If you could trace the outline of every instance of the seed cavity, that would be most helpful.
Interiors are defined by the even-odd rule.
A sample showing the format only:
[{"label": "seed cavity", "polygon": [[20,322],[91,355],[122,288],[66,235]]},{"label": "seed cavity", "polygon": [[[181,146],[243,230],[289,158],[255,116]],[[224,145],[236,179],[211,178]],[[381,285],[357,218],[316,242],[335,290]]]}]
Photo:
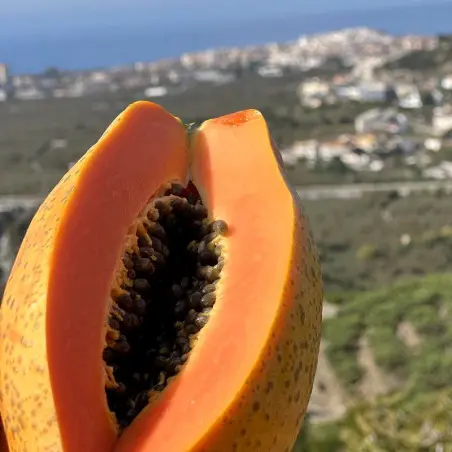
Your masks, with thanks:
[{"label": "seed cavity", "polygon": [[198,334],[208,322],[210,313],[216,301],[216,285],[219,281],[224,262],[222,251],[223,236],[228,232],[227,224],[222,220],[211,221],[208,217],[208,212],[194,186],[172,183],[167,186],[143,210],[126,239],[125,249],[112,290],[111,310],[106,325],[105,347],[103,353],[106,377],[106,391],[109,408],[116,419],[120,431],[129,425],[151,399],[163,391],[172,377],[176,376],[188,360]]}]

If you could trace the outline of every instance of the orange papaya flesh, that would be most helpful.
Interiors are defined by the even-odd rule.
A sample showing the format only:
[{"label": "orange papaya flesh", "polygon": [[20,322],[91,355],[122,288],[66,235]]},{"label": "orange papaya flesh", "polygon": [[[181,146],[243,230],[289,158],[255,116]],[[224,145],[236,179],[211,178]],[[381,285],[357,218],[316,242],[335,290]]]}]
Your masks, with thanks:
[{"label": "orange papaya flesh", "polygon": [[250,110],[207,121],[188,138],[181,121],[151,102],[137,102],[124,111],[101,138],[64,177],[41,206],[29,228],[8,281],[0,317],[0,407],[11,452],[66,451],[213,451],[290,450],[295,440],[311,393],[320,339],[322,286],[316,248],[298,200],[285,181],[278,154],[261,113]]}]

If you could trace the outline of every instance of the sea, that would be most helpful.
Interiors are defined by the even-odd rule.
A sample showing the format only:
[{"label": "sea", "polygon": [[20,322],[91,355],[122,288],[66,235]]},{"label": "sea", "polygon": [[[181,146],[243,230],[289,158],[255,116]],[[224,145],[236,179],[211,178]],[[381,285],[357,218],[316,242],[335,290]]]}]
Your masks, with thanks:
[{"label": "sea", "polygon": [[386,8],[370,11],[353,11],[322,14],[300,15],[253,21],[231,21],[227,23],[215,24],[206,23],[199,25],[180,27],[174,30],[148,27],[142,24],[128,28],[104,25],[78,33],[61,29],[57,31],[39,35],[29,35],[25,32],[6,36],[0,35],[0,62],[6,62],[13,73],[38,73],[50,67],[71,70],[99,68],[132,63],[138,61],[154,61],[160,59],[176,57],[184,53],[220,47],[252,45],[293,40],[302,35],[320,33],[351,27],[365,26],[396,35],[409,34],[431,35],[452,33],[452,3],[436,4],[424,4],[415,6]]}]

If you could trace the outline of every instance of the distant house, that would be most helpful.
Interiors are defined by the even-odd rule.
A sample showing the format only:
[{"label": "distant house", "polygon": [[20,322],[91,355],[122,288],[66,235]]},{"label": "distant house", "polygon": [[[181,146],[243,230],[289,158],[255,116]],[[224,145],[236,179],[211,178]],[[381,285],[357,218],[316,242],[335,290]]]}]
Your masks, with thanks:
[{"label": "distant house", "polygon": [[292,153],[299,159],[304,159],[313,161],[317,159],[318,153],[318,148],[319,144],[317,140],[307,140],[305,141],[298,141],[294,143],[292,149]]},{"label": "distant house", "polygon": [[257,71],[258,75],[265,78],[270,78],[268,77],[275,78],[280,77],[284,74],[281,68],[272,66],[261,66]]},{"label": "distant house", "polygon": [[441,139],[430,137],[432,138],[429,138],[425,139],[424,144],[425,149],[429,151],[437,152],[441,150],[442,146],[442,141]]},{"label": "distant house", "polygon": [[201,71],[197,71],[193,73],[194,79],[199,82],[204,82],[216,84],[225,84],[234,81],[235,77],[233,74],[219,71],[215,70],[203,70]]},{"label": "distant house", "polygon": [[317,108],[321,106],[324,101],[328,100],[332,93],[331,88],[329,83],[318,78],[312,78],[300,84],[297,89],[297,95],[302,105],[312,108]]},{"label": "distant house", "polygon": [[390,87],[386,83],[382,82],[364,82],[358,85],[359,100],[363,102],[384,102],[387,100]]},{"label": "distant house", "polygon": [[342,157],[351,150],[350,146],[347,142],[340,140],[333,140],[329,141],[321,142],[318,147],[318,158],[323,161],[330,161],[337,157],[341,158]]},{"label": "distant house", "polygon": [[63,88],[58,88],[53,91],[53,96],[56,98],[75,98],[83,96],[86,92],[86,86],[85,82],[81,79],[77,79],[67,86]]},{"label": "distant house", "polygon": [[64,138],[53,138],[52,140],[51,138],[49,145],[50,149],[63,149],[67,147],[68,145],[68,140]]},{"label": "distant house", "polygon": [[96,71],[94,72],[93,72],[89,75],[88,80],[92,83],[104,84],[110,82],[111,76],[107,71]]},{"label": "distant house", "polygon": [[352,150],[351,151],[344,153],[340,158],[343,163],[349,167],[356,170],[360,170],[368,166],[370,158],[367,154],[355,152],[356,151]]},{"label": "distant house", "polygon": [[280,153],[284,164],[287,167],[291,166],[295,166],[298,162],[298,158],[291,152],[291,149],[281,149]]},{"label": "distant house", "polygon": [[448,132],[452,129],[452,105],[446,105],[443,107],[438,107],[434,108],[433,112],[432,121],[432,125],[435,135],[441,136]]},{"label": "distant house", "polygon": [[400,113],[394,108],[376,108],[367,111],[359,115],[355,119],[355,129],[357,133],[362,133],[381,132],[393,134],[402,133],[408,128],[408,120],[406,116]]},{"label": "distant house", "polygon": [[367,155],[363,156],[358,153],[354,152],[353,147],[348,140],[339,138],[335,140],[320,142],[316,140],[299,141],[294,143],[292,147],[284,150],[281,152],[284,163],[289,166],[294,165],[300,160],[304,160],[311,167],[318,161],[329,162],[336,158],[345,159],[350,166],[361,166],[361,161],[368,159]]},{"label": "distant house", "polygon": [[423,104],[420,94],[411,94],[399,100],[399,105],[401,108],[410,109],[417,109],[422,108]]},{"label": "distant house", "polygon": [[367,152],[372,152],[378,149],[379,145],[377,135],[373,133],[361,133],[363,134],[358,134],[352,137],[351,140],[354,146],[358,148],[362,149]]},{"label": "distant house", "polygon": [[153,87],[148,87],[144,92],[145,97],[150,98],[159,97],[163,97],[167,95],[168,91],[166,87],[162,86],[151,86]]},{"label": "distant house", "polygon": [[281,151],[282,158],[284,163],[289,166],[295,165],[298,161],[303,160],[307,161],[308,164],[316,161],[318,156],[318,142],[315,140],[308,140],[306,141],[300,141],[294,142],[292,146],[289,148],[282,150]]},{"label": "distant house", "polygon": [[330,92],[330,86],[328,82],[320,80],[319,78],[312,78],[300,84],[298,88],[298,96],[302,99],[313,97],[323,97],[327,96]]},{"label": "distant house", "polygon": [[423,104],[422,99],[420,92],[418,88],[415,84],[405,83],[398,83],[394,88],[399,104],[401,108],[411,109],[415,109],[422,108]]},{"label": "distant house", "polygon": [[452,162],[448,161],[442,161],[438,166],[427,168],[423,171],[423,176],[427,178],[439,180],[450,179],[452,178]]},{"label": "distant house", "polygon": [[335,93],[338,98],[344,100],[358,100],[359,98],[359,90],[357,86],[355,85],[342,85],[334,87],[334,91]]},{"label": "distant house", "polygon": [[181,75],[176,71],[175,70],[171,70],[167,72],[167,77],[170,83],[176,84],[180,83],[181,79]]},{"label": "distant house", "polygon": [[441,80],[441,87],[445,90],[452,90],[452,74],[450,74],[446,76]]},{"label": "distant house", "polygon": [[390,88],[386,83],[380,82],[365,82],[358,84],[344,85],[335,87],[335,93],[339,99],[352,100],[362,102],[384,102],[387,100]]},{"label": "distant house", "polygon": [[5,85],[8,83],[9,79],[9,74],[8,67],[6,64],[0,63],[0,87]]},{"label": "distant house", "polygon": [[34,86],[31,86],[27,87],[19,88],[15,89],[14,94],[17,99],[24,100],[31,100],[44,99],[45,97],[44,93],[41,90]]}]

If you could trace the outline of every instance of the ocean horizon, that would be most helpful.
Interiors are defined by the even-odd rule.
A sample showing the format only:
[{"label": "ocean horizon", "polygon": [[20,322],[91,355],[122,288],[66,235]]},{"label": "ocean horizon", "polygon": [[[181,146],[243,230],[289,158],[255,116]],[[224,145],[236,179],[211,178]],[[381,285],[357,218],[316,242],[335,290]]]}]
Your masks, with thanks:
[{"label": "ocean horizon", "polygon": [[440,4],[433,5],[419,5],[411,7],[396,7],[370,11],[354,11],[285,17],[249,22],[238,22],[223,24],[211,24],[195,25],[191,28],[172,30],[140,27],[114,26],[104,26],[97,29],[90,29],[79,32],[69,31],[48,32],[44,35],[0,35],[0,62],[7,63],[13,73],[38,73],[50,67],[56,67],[65,70],[76,70],[91,69],[131,63],[139,61],[154,61],[166,58],[175,58],[186,52],[192,52],[213,48],[264,44],[268,42],[283,42],[293,40],[304,34],[322,33],[352,27],[364,26],[396,35],[408,34],[429,35],[452,33],[452,4]]}]

